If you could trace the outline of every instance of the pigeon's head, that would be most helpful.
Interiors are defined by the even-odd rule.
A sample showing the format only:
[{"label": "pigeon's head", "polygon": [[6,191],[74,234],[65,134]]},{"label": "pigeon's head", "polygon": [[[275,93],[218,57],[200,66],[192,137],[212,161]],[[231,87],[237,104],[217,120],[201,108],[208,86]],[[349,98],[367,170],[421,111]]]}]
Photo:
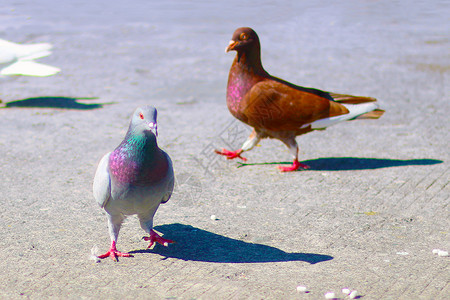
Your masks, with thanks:
[{"label": "pigeon's head", "polygon": [[133,114],[132,119],[130,125],[130,129],[146,132],[150,131],[156,136],[158,135],[157,130],[157,111],[155,107],[151,106],[138,107]]},{"label": "pigeon's head", "polygon": [[254,30],[248,27],[242,27],[237,29],[236,29],[229,44],[225,50],[225,52],[230,52],[228,51],[234,50],[238,52],[238,53],[247,51],[251,50],[255,50],[259,51],[260,47],[260,44],[258,36]]}]

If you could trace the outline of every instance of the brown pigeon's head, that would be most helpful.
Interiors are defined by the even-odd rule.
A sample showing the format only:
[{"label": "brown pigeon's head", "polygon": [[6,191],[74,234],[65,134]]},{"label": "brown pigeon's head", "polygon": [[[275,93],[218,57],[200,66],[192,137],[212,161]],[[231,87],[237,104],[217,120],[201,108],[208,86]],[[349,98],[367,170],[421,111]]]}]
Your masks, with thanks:
[{"label": "brown pigeon's head", "polygon": [[252,50],[259,50],[260,44],[258,36],[254,30],[248,27],[243,27],[236,29],[228,46],[225,50],[227,52],[234,50],[238,52],[242,52]]}]

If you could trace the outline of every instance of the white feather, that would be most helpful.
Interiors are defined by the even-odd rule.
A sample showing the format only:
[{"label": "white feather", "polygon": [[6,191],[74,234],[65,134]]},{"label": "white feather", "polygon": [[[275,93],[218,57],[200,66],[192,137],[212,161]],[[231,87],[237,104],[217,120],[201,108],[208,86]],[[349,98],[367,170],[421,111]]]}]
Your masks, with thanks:
[{"label": "white feather", "polygon": [[359,116],[374,110],[378,108],[377,102],[367,102],[369,103],[353,104],[346,104],[340,103],[344,106],[349,110],[349,114],[341,115],[328,118],[320,119],[311,123],[303,125],[302,128],[308,127],[310,124],[312,129],[323,129],[341,122],[351,120]]},{"label": "white feather", "polygon": [[49,51],[52,47],[52,45],[48,43],[24,44],[26,45],[15,43],[1,39],[0,40],[0,49],[10,52],[15,54],[17,58],[21,58],[40,52]]},{"label": "white feather", "polygon": [[61,71],[58,68],[43,64],[32,61],[27,60],[25,61],[18,61],[1,70],[0,73],[2,75],[22,75],[42,77],[49,76],[53,75]]},{"label": "white feather", "polygon": [[37,76],[41,77],[46,76],[50,76],[60,72],[59,68],[54,67],[47,65],[34,62],[32,60],[48,56],[51,54],[52,45],[48,43],[43,43],[23,45],[0,39],[0,64],[4,65],[0,72],[1,75],[18,75]]},{"label": "white feather", "polygon": [[111,152],[105,154],[99,163],[94,179],[93,186],[93,191],[94,197],[97,202],[99,206],[103,208],[111,197],[111,181],[108,169],[109,159]]},{"label": "white feather", "polygon": [[100,261],[100,258],[98,256],[98,248],[95,244],[91,249],[91,256],[90,254],[89,259],[95,261],[97,263],[101,262]]}]

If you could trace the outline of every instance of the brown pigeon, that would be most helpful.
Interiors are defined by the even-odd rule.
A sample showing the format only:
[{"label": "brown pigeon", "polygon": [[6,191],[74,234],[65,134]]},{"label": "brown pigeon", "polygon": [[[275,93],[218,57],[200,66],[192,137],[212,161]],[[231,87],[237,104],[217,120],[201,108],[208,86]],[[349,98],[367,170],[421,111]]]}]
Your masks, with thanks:
[{"label": "brown pigeon", "polygon": [[278,166],[282,172],[294,171],[300,168],[307,169],[308,166],[298,161],[298,147],[295,137],[316,130],[322,130],[339,122],[357,119],[377,119],[385,112],[377,107],[376,98],[338,94],[315,89],[298,86],[272,76],[264,70],[261,61],[259,37],[253,29],[247,27],[237,28],[225,52],[236,50],[237,54],[230,69],[227,90],[227,105],[232,115],[241,121],[253,127],[253,131],[240,149],[233,151],[222,149],[222,151],[216,150],[218,154],[225,155],[228,159],[239,158],[246,160],[241,154],[245,151],[251,150],[262,138],[274,138],[283,142],[289,149],[294,158],[292,166],[286,167]]}]

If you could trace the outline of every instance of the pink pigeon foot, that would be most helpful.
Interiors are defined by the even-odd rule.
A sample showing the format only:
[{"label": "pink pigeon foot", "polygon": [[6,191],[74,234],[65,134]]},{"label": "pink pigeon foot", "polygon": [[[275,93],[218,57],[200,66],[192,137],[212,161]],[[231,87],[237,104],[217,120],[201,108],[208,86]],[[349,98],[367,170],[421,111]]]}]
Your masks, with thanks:
[{"label": "pink pigeon foot", "polygon": [[99,256],[98,257],[98,258],[103,259],[107,257],[111,257],[113,260],[118,261],[118,257],[132,257],[134,256],[128,253],[119,252],[116,248],[116,243],[114,240],[111,244],[110,250],[104,254]]},{"label": "pink pigeon foot", "polygon": [[216,150],[214,151],[218,154],[223,155],[227,157],[227,159],[241,158],[243,161],[247,161],[247,160],[244,156],[243,158],[240,154],[244,151],[241,149],[239,149],[235,151],[231,151],[224,149],[221,150],[223,151]]},{"label": "pink pigeon foot", "polygon": [[156,242],[166,247],[171,243],[175,243],[174,242],[173,240],[163,238],[157,234],[154,230],[151,230],[150,232],[150,236],[148,237],[144,237],[142,238],[146,241],[150,241],[150,242],[147,248],[150,248],[152,245],[153,247],[154,242]]},{"label": "pink pigeon foot", "polygon": [[281,172],[289,172],[298,170],[299,168],[304,169],[309,169],[310,167],[308,165],[300,163],[297,159],[293,161],[293,165],[288,167],[280,166],[278,166]]}]

